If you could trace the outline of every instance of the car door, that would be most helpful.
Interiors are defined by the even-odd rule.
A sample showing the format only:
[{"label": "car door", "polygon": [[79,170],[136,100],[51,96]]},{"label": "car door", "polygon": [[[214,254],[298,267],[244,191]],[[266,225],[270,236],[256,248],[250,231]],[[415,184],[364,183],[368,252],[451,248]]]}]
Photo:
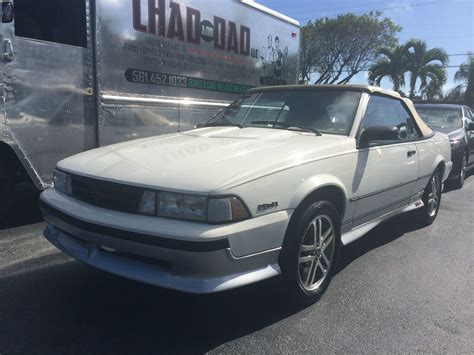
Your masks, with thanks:
[{"label": "car door", "polygon": [[418,176],[418,162],[416,142],[421,135],[413,118],[400,99],[376,95],[372,95],[369,100],[359,133],[369,126],[389,126],[398,128],[398,140],[358,150],[358,160],[353,189],[356,193],[356,205],[353,220],[354,227],[372,220],[408,204],[414,191]]}]

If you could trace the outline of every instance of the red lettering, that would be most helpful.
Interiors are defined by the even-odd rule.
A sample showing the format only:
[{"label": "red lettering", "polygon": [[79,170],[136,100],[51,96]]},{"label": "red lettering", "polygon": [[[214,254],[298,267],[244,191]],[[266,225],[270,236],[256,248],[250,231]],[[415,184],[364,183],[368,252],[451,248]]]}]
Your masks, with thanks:
[{"label": "red lettering", "polygon": [[225,19],[215,16],[214,17],[214,47],[217,49],[225,50],[225,41],[226,23]]},{"label": "red lettering", "polygon": [[235,22],[229,21],[229,31],[227,43],[227,51],[234,51],[236,54],[238,51],[237,32]]},{"label": "red lettering", "polygon": [[[148,23],[149,21],[148,29],[148,33],[149,33],[161,36],[165,36],[165,25],[166,19],[165,14],[166,16],[165,9],[165,0],[158,0],[158,7],[155,0],[148,0]],[[158,19],[158,33],[157,32],[157,21]]]},{"label": "red lettering", "polygon": [[186,18],[187,26],[187,41],[191,43],[199,44],[201,39],[200,34],[200,32],[201,14],[199,10],[193,8],[187,7],[187,20]]},{"label": "red lettering", "polygon": [[133,26],[135,30],[142,32],[147,32],[147,26],[142,24],[141,19],[141,1],[139,0],[133,0],[132,6],[133,8]]},{"label": "red lettering", "polygon": [[250,40],[250,28],[241,25],[240,30],[240,54],[247,56],[250,56],[250,47],[251,49]]},{"label": "red lettering", "polygon": [[169,17],[169,24],[166,23],[166,0],[147,0],[148,8],[148,21],[147,25],[142,22],[142,4],[145,0],[132,0],[133,24],[134,30],[159,36],[165,36],[171,39],[177,39],[181,41],[200,45],[202,36],[208,41],[214,41],[214,49],[223,50],[228,52],[239,53],[244,56],[250,56],[252,51],[251,48],[251,31],[249,27],[241,25],[238,34],[236,22],[230,21],[228,22],[223,18],[214,15],[213,21],[214,29],[211,24],[205,25],[209,22],[205,20],[204,31],[202,34],[201,21],[202,19],[200,10],[190,7],[186,7],[185,25],[181,13],[180,4],[172,0],[169,3],[170,12]]},{"label": "red lettering", "polygon": [[176,37],[181,41],[185,40],[184,36],[184,32],[181,14],[180,9],[180,5],[176,3],[172,2],[170,2],[170,6],[171,10],[168,31],[168,38],[172,39]]}]

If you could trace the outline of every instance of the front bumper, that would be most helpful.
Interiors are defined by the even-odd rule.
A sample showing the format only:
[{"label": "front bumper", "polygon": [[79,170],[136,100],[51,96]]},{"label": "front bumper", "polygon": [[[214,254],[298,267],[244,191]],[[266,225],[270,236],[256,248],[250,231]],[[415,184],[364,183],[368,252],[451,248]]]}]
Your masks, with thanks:
[{"label": "front bumper", "polygon": [[[154,285],[192,293],[209,293],[230,289],[262,280],[279,274],[278,258],[290,214],[287,210],[237,223],[226,225],[209,225],[183,221],[167,220],[154,217],[134,215],[102,209],[73,199],[57,192],[52,188],[41,194],[41,208],[48,225],[44,233],[45,237],[55,246],[72,257],[85,263],[106,271],[132,279]],[[141,231],[136,226],[142,226]]]}]

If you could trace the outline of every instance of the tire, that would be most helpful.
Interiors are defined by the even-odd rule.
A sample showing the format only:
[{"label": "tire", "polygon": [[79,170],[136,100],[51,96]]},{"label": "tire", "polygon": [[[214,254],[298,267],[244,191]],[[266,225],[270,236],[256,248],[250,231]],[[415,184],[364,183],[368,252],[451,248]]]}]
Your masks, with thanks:
[{"label": "tire", "polygon": [[284,282],[285,290],[296,303],[304,305],[313,303],[319,299],[328,287],[336,269],[341,244],[340,239],[340,225],[339,216],[333,204],[326,201],[321,201],[312,204],[296,216],[295,222],[291,223],[287,232],[280,260]]},{"label": "tire", "polygon": [[6,228],[8,225],[8,215],[13,197],[14,184],[12,179],[5,178],[1,179],[0,177],[0,197],[1,195],[0,202],[0,228]]},{"label": "tire", "polygon": [[8,215],[13,199],[14,190],[15,182],[15,166],[12,162],[8,155],[0,154],[0,228],[6,228],[8,225]]},{"label": "tire", "polygon": [[451,183],[452,187],[455,189],[459,189],[463,187],[466,175],[467,165],[467,160],[466,156],[463,156],[461,163],[461,167],[459,176],[454,180]]},{"label": "tire", "polygon": [[422,199],[424,206],[417,210],[417,219],[420,224],[424,226],[427,226],[432,224],[436,218],[438,213],[441,201],[442,185],[442,179],[441,170],[437,169],[431,177],[429,182],[424,191]]}]

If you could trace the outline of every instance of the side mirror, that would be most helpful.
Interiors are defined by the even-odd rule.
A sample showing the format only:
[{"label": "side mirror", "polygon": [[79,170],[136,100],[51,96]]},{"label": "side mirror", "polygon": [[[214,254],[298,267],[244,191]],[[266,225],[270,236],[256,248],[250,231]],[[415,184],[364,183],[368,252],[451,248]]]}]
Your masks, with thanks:
[{"label": "side mirror", "polygon": [[375,145],[387,143],[393,141],[397,141],[399,138],[399,131],[397,127],[393,126],[373,126],[366,128],[361,132],[359,140],[359,148],[368,148]]},{"label": "side mirror", "polygon": [[468,126],[468,130],[470,131],[474,131],[474,122],[470,122]]}]

